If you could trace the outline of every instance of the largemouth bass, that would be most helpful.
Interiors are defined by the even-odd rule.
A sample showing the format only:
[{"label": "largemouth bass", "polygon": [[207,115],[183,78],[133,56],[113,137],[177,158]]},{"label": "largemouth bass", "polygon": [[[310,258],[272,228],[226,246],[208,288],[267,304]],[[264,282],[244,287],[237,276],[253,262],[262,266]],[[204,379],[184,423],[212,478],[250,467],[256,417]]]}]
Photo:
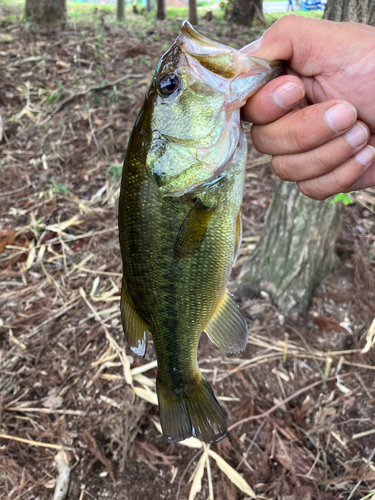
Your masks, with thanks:
[{"label": "largemouth bass", "polygon": [[158,363],[156,386],[163,434],[168,441],[178,441],[194,436],[207,443],[216,442],[226,435],[225,417],[208,383],[200,373],[197,363],[197,346],[202,330],[222,350],[229,353],[239,352],[247,346],[247,324],[226,288],[232,266],[236,259],[241,241],[241,207],[247,153],[245,136],[240,123],[240,109],[246,99],[282,71],[282,64],[252,57],[210,40],[197,33],[188,22],[184,22],[179,36],[160,61],[130,138],[123,169],[119,209],[120,242],[123,262],[123,279],[121,301],[122,320],[126,339],[131,350],[139,356],[145,355],[149,331],[153,337]]}]

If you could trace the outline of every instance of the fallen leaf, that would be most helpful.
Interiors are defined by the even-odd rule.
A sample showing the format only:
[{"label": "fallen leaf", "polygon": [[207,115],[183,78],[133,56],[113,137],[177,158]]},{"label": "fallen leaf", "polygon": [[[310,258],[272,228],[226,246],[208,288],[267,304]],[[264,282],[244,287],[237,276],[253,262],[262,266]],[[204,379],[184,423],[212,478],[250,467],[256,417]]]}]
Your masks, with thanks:
[{"label": "fallen leaf", "polygon": [[4,251],[6,246],[9,245],[13,245],[14,243],[14,239],[15,231],[13,230],[7,230],[9,231],[4,231],[0,232],[0,254]]}]

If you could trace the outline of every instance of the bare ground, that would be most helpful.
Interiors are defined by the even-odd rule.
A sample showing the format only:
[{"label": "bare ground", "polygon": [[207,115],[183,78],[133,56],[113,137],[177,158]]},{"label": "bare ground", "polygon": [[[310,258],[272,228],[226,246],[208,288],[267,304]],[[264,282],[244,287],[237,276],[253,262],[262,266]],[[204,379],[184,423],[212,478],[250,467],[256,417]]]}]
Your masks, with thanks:
[{"label": "bare ground", "polygon": [[[121,166],[129,135],[158,59],[178,33],[180,19],[160,23],[133,16],[124,27],[96,11],[76,26],[70,22],[64,33],[55,28],[31,29],[21,19],[8,18],[8,7],[0,6],[2,23],[0,39],[0,111],[4,126],[0,159],[0,497],[27,500],[52,498],[58,478],[55,456],[63,447],[71,479],[68,499],[106,498],[128,500],[188,498],[192,483],[187,483],[205,449],[165,444],[157,428],[159,415],[154,396],[155,364],[152,344],[144,361],[126,354],[119,316],[121,265],[117,231],[117,202]],[[347,209],[337,248],[341,266],[316,289],[307,315],[296,320],[285,319],[267,297],[241,299],[241,309],[249,323],[249,345],[241,356],[225,356],[202,335],[199,351],[199,365],[218,395],[232,429],[227,439],[210,448],[238,471],[259,498],[290,500],[362,499],[375,489],[375,381],[375,355],[368,330],[375,316],[375,191],[369,190],[359,194]],[[255,246],[276,184],[268,159],[250,148],[244,205],[244,239],[234,275]],[[210,481],[205,471],[197,499],[214,498],[237,500],[251,497],[238,488],[238,479],[210,456]],[[202,33],[239,48],[249,41],[248,31],[215,22],[200,26]]]}]

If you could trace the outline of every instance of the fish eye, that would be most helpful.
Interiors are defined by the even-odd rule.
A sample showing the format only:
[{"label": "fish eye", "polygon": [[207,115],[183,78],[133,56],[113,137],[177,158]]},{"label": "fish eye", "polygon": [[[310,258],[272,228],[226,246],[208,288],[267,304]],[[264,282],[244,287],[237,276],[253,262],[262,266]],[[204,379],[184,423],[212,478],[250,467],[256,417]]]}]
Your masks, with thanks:
[{"label": "fish eye", "polygon": [[159,80],[158,84],[159,90],[162,96],[169,96],[175,92],[180,86],[180,78],[174,74],[167,74],[163,76]]}]

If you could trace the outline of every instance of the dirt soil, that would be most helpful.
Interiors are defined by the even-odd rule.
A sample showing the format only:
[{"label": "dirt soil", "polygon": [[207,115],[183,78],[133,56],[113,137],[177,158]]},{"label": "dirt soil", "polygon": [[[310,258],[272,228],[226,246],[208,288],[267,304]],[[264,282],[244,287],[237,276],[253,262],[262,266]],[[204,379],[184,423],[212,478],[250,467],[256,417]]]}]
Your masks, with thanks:
[{"label": "dirt soil", "polygon": [[[56,28],[37,29],[16,18],[8,18],[8,7],[2,7],[0,14],[0,113],[4,124],[0,150],[0,499],[51,499],[61,478],[57,467],[70,471],[69,500],[110,498],[116,500],[174,499],[187,500],[193,483],[188,483],[202,454],[214,451],[226,462],[216,462],[214,454],[209,455],[210,475],[205,471],[197,500],[212,498],[234,500],[250,498],[249,485],[260,499],[305,500],[362,499],[375,489],[375,353],[368,330],[375,317],[375,190],[354,194],[354,203],[348,206],[337,246],[341,266],[316,289],[307,315],[294,320],[286,319],[265,294],[258,298],[240,298],[241,309],[249,324],[249,345],[241,355],[226,356],[202,335],[198,356],[200,367],[218,396],[231,428],[228,437],[210,449],[165,444],[158,429],[158,409],[155,403],[155,357],[152,341],[145,359],[135,359],[125,348],[119,314],[121,264],[117,228],[117,205],[121,167],[129,136],[158,59],[178,34],[180,19],[169,19],[162,23],[131,15],[125,26],[114,24],[112,17],[97,10],[76,25],[70,21],[64,32]],[[260,236],[265,214],[277,182],[267,158],[250,147],[244,204],[244,239],[234,273],[238,272]],[[217,21],[199,26],[202,34],[239,48],[259,34],[259,30],[233,29]]]}]

